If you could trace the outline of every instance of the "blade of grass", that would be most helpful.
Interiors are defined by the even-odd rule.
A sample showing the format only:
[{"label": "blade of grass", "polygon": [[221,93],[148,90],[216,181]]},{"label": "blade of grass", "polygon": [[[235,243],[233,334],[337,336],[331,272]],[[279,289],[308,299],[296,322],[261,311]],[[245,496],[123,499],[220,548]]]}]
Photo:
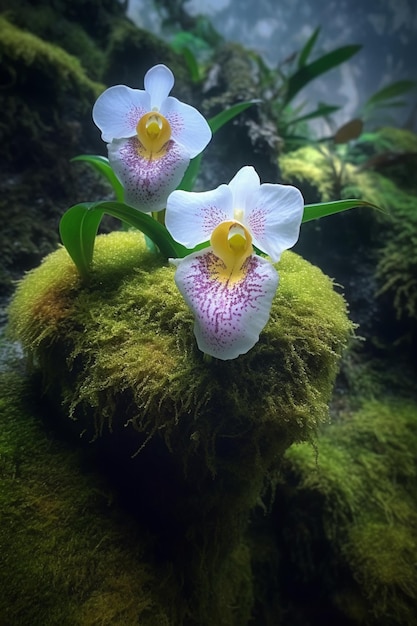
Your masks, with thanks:
[{"label": "blade of grass", "polygon": [[376,205],[362,200],[354,199],[349,199],[345,200],[341,200],[337,201],[305,205],[302,223],[323,217],[329,216],[334,214],[354,208],[363,206],[373,208],[382,211],[382,209]]},{"label": "blade of grass", "polygon": [[312,34],[301,51],[298,60],[298,69],[305,65],[319,35],[321,28],[317,27]]},{"label": "blade of grass", "polygon": [[119,181],[109,163],[109,161],[106,157],[99,155],[79,155],[71,159],[72,162],[75,161],[85,162],[92,166],[97,171],[109,182],[115,192],[116,200],[123,203],[124,195],[123,185]]},{"label": "blade of grass", "polygon": [[348,60],[361,49],[362,45],[349,45],[334,50],[326,54],[309,64],[303,66],[287,79],[287,89],[284,101],[284,106],[288,104],[295,96],[303,88],[314,79]]}]

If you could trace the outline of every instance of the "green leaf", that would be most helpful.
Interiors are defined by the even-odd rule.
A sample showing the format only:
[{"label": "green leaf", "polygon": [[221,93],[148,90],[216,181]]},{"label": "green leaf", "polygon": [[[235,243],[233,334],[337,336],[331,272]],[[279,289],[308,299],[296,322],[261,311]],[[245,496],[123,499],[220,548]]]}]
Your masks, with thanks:
[{"label": "green leaf", "polygon": [[208,122],[213,133],[217,132],[222,126],[248,108],[254,104],[261,102],[258,98],[253,100],[238,103],[226,109],[210,119]]},{"label": "green leaf", "polygon": [[320,32],[320,27],[317,27],[312,34],[301,51],[298,60],[298,66],[299,68],[303,67],[306,63],[311,52],[314,46]]},{"label": "green leaf", "polygon": [[[253,104],[260,102],[260,100],[251,100],[238,103],[225,110],[208,120],[208,122],[213,134],[219,130],[224,125],[245,110]],[[201,166],[201,162],[203,154],[202,153],[191,160],[189,165],[178,188],[179,190],[192,191]]]},{"label": "green leaf", "polygon": [[178,189],[188,191],[192,191],[194,187],[196,179],[198,175],[201,163],[202,153],[191,160],[189,165],[178,188]]},{"label": "green leaf", "polygon": [[383,210],[379,207],[371,203],[362,200],[354,199],[343,200],[305,205],[302,223],[323,217],[329,216],[353,208],[365,206],[379,210]]},{"label": "green leaf", "polygon": [[332,113],[333,113],[341,108],[340,106],[330,105],[323,105],[318,106],[315,110],[309,113],[294,119],[292,119],[288,122],[288,126],[294,124],[311,119],[319,117],[323,117]]},{"label": "green leaf", "polygon": [[416,87],[416,81],[408,80],[401,80],[390,84],[387,86],[381,89],[371,96],[365,104],[365,108],[373,107],[378,106],[384,106],[384,104],[387,104],[386,101],[399,96],[411,90]]},{"label": "green leaf", "polygon": [[81,203],[70,207],[62,217],[60,223],[60,233],[62,241],[82,277],[87,279],[92,262],[95,240],[99,225],[104,214],[108,214],[121,220],[138,229],[153,241],[165,258],[186,256],[189,252],[185,247],[175,241],[164,226],[145,213],[139,211],[123,203],[102,201],[94,203]]},{"label": "green leaf", "polygon": [[120,219],[142,232],[152,240],[159,249],[162,255],[166,258],[174,257],[175,258],[184,256],[189,252],[186,248],[174,240],[166,228],[160,223],[147,214],[131,207],[123,203],[105,201],[96,203],[90,210],[101,211],[112,216]]},{"label": "green leaf", "polygon": [[62,217],[59,226],[61,240],[76,266],[81,276],[85,278],[88,276],[93,254],[95,238],[104,212],[92,210],[94,203],[80,203],[69,208]]},{"label": "green leaf", "polygon": [[200,79],[200,71],[198,63],[196,58],[191,49],[185,46],[181,51],[187,64],[190,74],[191,78],[194,83],[198,83]]},{"label": "green leaf", "polygon": [[114,173],[114,172],[109,163],[109,161],[106,157],[99,155],[80,155],[71,159],[71,161],[79,161],[88,163],[105,178],[111,185],[115,193],[118,202],[123,202],[124,196],[124,190],[122,185]]},{"label": "green leaf", "polygon": [[287,88],[284,105],[287,105],[301,89],[305,87],[309,82],[350,59],[355,54],[363,47],[359,45],[349,45],[334,50],[324,55],[311,63],[300,68],[291,76],[287,80]]}]

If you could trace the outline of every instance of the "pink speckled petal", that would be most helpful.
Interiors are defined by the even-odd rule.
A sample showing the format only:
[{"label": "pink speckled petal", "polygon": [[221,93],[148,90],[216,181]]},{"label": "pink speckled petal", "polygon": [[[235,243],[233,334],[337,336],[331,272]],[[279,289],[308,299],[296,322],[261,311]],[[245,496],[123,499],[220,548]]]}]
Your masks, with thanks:
[{"label": "pink speckled petal", "polygon": [[222,360],[234,359],[252,348],[258,342],[260,333],[268,321],[273,298],[278,285],[278,275],[272,264],[258,255],[252,255],[243,263],[243,279],[235,282],[218,280],[218,268],[221,261],[210,249],[194,253],[175,263],[177,267],[175,281],[186,302],[191,309],[195,317],[194,331],[199,349],[205,353]]},{"label": "pink speckled petal", "polygon": [[170,96],[163,103],[160,110],[161,114],[165,116],[170,123],[172,135],[172,139],[181,144],[189,152],[190,158],[193,158],[203,151],[211,139],[212,133],[208,123],[199,111],[190,105],[181,102],[175,98]]},{"label": "pink speckled petal", "polygon": [[190,161],[187,153],[182,150],[175,142],[170,141],[165,155],[157,159],[151,160],[141,156],[138,152],[139,141],[136,136],[125,140],[114,140],[108,147],[109,161],[112,168],[124,187],[125,191],[125,203],[144,212],[158,211],[165,208],[168,195],[178,186]]},{"label": "pink speckled petal", "polygon": [[232,195],[227,185],[220,185],[217,189],[205,192],[188,192],[180,190],[175,191],[168,197],[165,219],[166,227],[176,241],[189,248],[193,248],[197,245],[209,240],[213,231],[221,222],[233,219]]},{"label": "pink speckled petal", "polygon": [[101,94],[94,105],[92,114],[94,122],[102,132],[102,139],[106,142],[110,142],[114,139],[128,138],[136,135],[136,126],[140,118],[146,113],[150,111],[150,96],[145,91],[133,89],[123,85],[118,85],[109,88]]},{"label": "pink speckled petal", "polygon": [[304,201],[301,192],[295,187],[289,185],[269,184],[262,184],[256,193],[251,197],[251,207],[247,203],[244,222],[253,237],[253,243],[256,247],[269,255],[274,262],[278,261],[283,251],[292,247],[298,239],[304,208]]},{"label": "pink speckled petal", "polygon": [[150,69],[146,74],[144,80],[144,86],[146,91],[150,96],[151,103],[150,104],[150,110],[154,108],[160,109],[164,101],[168,96],[174,84],[174,76],[171,70],[163,64],[158,64]]}]

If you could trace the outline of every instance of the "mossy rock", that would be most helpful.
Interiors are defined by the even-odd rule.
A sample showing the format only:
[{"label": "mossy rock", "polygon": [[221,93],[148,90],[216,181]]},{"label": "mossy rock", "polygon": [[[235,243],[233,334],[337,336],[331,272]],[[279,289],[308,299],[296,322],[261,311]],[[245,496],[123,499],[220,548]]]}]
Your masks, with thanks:
[{"label": "mossy rock", "polygon": [[[307,194],[307,201],[327,201],[342,198],[359,198],[375,204],[383,210],[379,211],[366,208],[357,209],[305,225],[300,240],[295,249],[322,268],[346,288],[346,295],[351,307],[353,319],[360,324],[362,333],[376,344],[401,342],[415,345],[417,334],[417,206],[416,197],[412,187],[405,188],[379,172],[346,162],[334,153],[308,146],[281,157],[280,162],[284,180],[297,185]],[[409,148],[417,145],[417,139],[413,133],[384,129],[377,136],[389,146],[396,138],[398,143]]]},{"label": "mossy rock", "polygon": [[210,60],[210,65],[204,84],[204,99],[202,103],[202,111],[207,118],[211,118],[239,102],[253,100],[253,104],[234,119],[232,123],[226,124],[214,136],[204,160],[200,176],[203,181],[203,188],[210,188],[229,181],[242,166],[251,165],[256,169],[262,181],[280,181],[280,173],[277,161],[280,141],[275,121],[269,109],[262,103],[256,102],[262,89],[255,71],[252,53],[239,44],[232,42],[218,42]]},{"label": "mossy rock", "polygon": [[[172,563],[175,575],[181,580],[190,612],[198,624],[246,624],[251,611],[254,594],[249,553],[244,539],[250,513],[276,478],[283,452],[293,441],[312,440],[319,424],[328,419],[328,404],[342,351],[353,333],[343,298],[324,274],[293,253],[285,252],[279,265],[281,280],[268,323],[257,345],[247,354],[233,361],[207,360],[195,345],[192,316],[174,286],[174,268],[146,249],[141,233],[119,232],[97,237],[94,264],[90,280],[83,284],[64,248],[56,251],[21,281],[10,308],[10,332],[31,359],[34,370],[42,375],[44,389],[55,407],[62,404],[57,426],[93,442],[120,494],[138,516],[141,523],[155,538],[160,556]],[[237,590],[245,588],[244,594],[236,605]],[[232,568],[237,559],[240,564],[238,573]]]},{"label": "mossy rock", "polygon": [[410,130],[392,127],[382,127],[374,132],[364,133],[359,139],[347,152],[349,160],[367,170],[375,171],[390,179],[404,191],[411,193],[417,193],[417,185],[414,174],[417,164],[417,134]]},{"label": "mossy rock", "polygon": [[[92,449],[81,449],[52,430],[52,419],[39,404],[35,388],[19,370],[9,371],[12,356],[8,354],[8,362],[2,365],[0,376],[0,503],[1,513],[0,536],[0,622],[9,626],[28,624],[35,626],[96,626],[124,626],[129,623],[144,626],[182,626],[194,624],[212,626],[240,626],[248,622],[253,600],[250,555],[247,545],[243,543],[234,548],[217,573],[221,593],[215,603],[205,587],[199,588],[201,599],[197,606],[172,564],[172,555],[165,553],[159,542],[122,503],[114,487],[98,470],[99,465]],[[192,560],[183,552],[182,558]]]},{"label": "mossy rock", "polygon": [[[26,3],[13,11],[7,13],[8,18],[14,25],[35,35],[44,41],[58,46],[74,57],[78,58],[91,79],[99,81],[103,72],[104,52],[80,24],[67,18],[53,7],[46,5],[34,7]],[[93,34],[97,37],[97,31]]]},{"label": "mossy rock", "polygon": [[64,143],[65,133],[75,132],[66,126],[73,117],[81,117],[91,110],[91,105],[104,88],[102,84],[93,81],[88,77],[79,60],[58,46],[45,41],[27,31],[18,28],[0,15],[0,51],[2,58],[2,66],[3,88],[1,92],[1,104],[5,112],[0,126],[2,142],[7,142],[7,147],[10,152],[5,155],[13,161],[14,168],[21,160],[23,168],[38,161],[41,154],[46,157],[48,145],[52,142],[57,150],[57,142],[61,141],[64,154],[68,154],[68,138]]},{"label": "mossy rock", "polygon": [[79,166],[69,166],[70,159],[80,152],[94,152],[94,144],[99,145],[99,135],[91,119],[91,108],[97,96],[105,87],[91,80],[77,58],[67,53],[63,49],[19,28],[0,15],[0,31],[1,77],[0,106],[3,112],[0,128],[3,160],[0,182],[4,192],[0,201],[0,212],[4,218],[0,236],[0,247],[2,251],[0,270],[0,290],[10,291],[12,280],[21,276],[24,270],[37,265],[44,255],[56,247],[58,239],[57,230],[59,218],[70,203],[88,199],[84,195],[88,187],[103,195],[103,186],[97,184],[92,176],[84,176],[81,184],[79,180]]},{"label": "mossy rock", "polygon": [[106,56],[103,78],[107,85],[126,84],[133,88],[143,89],[143,79],[147,71],[153,66],[159,63],[164,63],[172,70],[176,79],[174,94],[180,99],[192,103],[193,99],[193,91],[198,92],[197,87],[193,90],[186,87],[190,82],[190,76],[182,55],[178,54],[165,42],[160,38],[128,21],[119,21],[114,27],[107,43]]},{"label": "mossy rock", "polygon": [[[338,366],[339,357],[351,330],[343,299],[333,288],[332,282],[318,270],[296,255],[286,252],[279,266],[281,280],[268,323],[258,344],[243,357],[223,363],[216,360],[207,361],[197,348],[192,330],[192,315],[180,297],[173,281],[174,268],[163,263],[160,257],[147,251],[140,234],[118,232],[97,238],[94,265],[90,281],[83,285],[64,248],[47,257],[41,266],[27,275],[19,286],[10,308],[10,324],[12,331],[44,373],[47,385],[56,380],[62,385],[63,399],[73,416],[80,417],[82,407],[95,408],[99,421],[88,435],[95,436],[116,426],[113,407],[126,389],[130,407],[126,416],[135,430],[153,433],[161,429],[166,442],[189,421],[184,416],[192,412],[192,431],[210,456],[209,433],[221,432],[224,427],[229,431],[232,422],[239,431],[239,425],[269,421],[292,440],[309,439],[319,423],[326,419],[328,401]],[[50,351],[56,352],[56,348],[65,349],[60,359],[51,358]],[[214,430],[210,420],[221,408]],[[69,375],[75,377],[71,382],[72,392],[65,383]]]},{"label": "mossy rock", "polygon": [[[324,614],[334,614],[335,623],[347,619],[347,624],[366,624],[378,626],[417,625],[417,571],[415,565],[417,538],[415,530],[417,522],[417,502],[415,488],[417,472],[417,405],[413,399],[386,397],[379,400],[368,401],[356,412],[324,428],[315,450],[305,444],[293,445],[286,453],[287,466],[284,475],[294,488],[284,487],[285,499],[280,505],[288,512],[281,521],[280,532],[285,534],[291,555],[288,557],[295,566],[289,574],[292,586],[296,584],[293,575],[304,580],[303,585],[320,588],[317,606],[321,603]],[[320,581],[315,568],[316,558],[320,560]],[[300,532],[301,526],[304,533],[298,535],[298,546],[293,532]],[[304,606],[306,622],[311,607]]]},{"label": "mossy rock", "polygon": [[34,410],[36,403],[32,389],[22,375],[16,372],[1,372],[0,377],[0,493],[1,514],[0,535],[0,622],[9,626],[28,624],[35,626],[92,626],[99,623],[112,626],[141,623],[145,626],[171,625],[169,610],[169,588],[161,589],[161,580],[170,576],[167,571],[159,570],[147,560],[149,545],[146,535],[141,535],[133,518],[121,510],[113,491],[91,466],[91,459],[65,442],[53,436]]},{"label": "mossy rock", "polygon": [[[13,22],[44,38],[49,41],[60,43],[56,38],[59,31],[65,25],[69,28],[66,32],[62,33],[63,43],[62,47],[66,49],[66,43],[70,42],[77,25],[89,38],[95,41],[104,49],[113,26],[117,20],[124,19],[127,3],[116,0],[73,0],[69,2],[65,0],[37,0],[29,2],[25,0],[2,0],[1,8]],[[80,43],[81,48],[85,43],[85,37],[82,33]],[[53,18],[50,23],[48,15]],[[72,54],[75,50],[67,50]]]}]

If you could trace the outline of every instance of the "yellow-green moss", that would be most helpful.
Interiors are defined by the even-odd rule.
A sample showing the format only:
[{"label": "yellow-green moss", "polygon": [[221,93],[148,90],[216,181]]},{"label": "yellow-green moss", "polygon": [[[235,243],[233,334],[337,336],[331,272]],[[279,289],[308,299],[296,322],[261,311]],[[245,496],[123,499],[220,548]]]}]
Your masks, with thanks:
[{"label": "yellow-green moss", "polygon": [[35,35],[20,29],[10,23],[4,17],[0,16],[0,49],[4,65],[3,70],[10,72],[13,79],[13,67],[17,64],[29,68],[34,67],[43,68],[55,83],[60,91],[72,88],[75,84],[81,93],[95,94],[96,98],[104,87],[88,78],[78,59],[66,52],[58,46],[44,41]]},{"label": "yellow-green moss", "polygon": [[[389,295],[398,318],[416,320],[417,313],[417,203],[415,194],[394,182],[379,172],[359,167],[351,163],[344,162],[335,154],[313,147],[304,147],[296,151],[282,156],[280,162],[283,178],[288,182],[309,185],[318,192],[320,202],[340,198],[358,198],[373,203],[386,212],[366,210],[366,214],[362,211],[363,232],[372,232],[368,245],[377,246],[377,265],[375,273],[379,284],[379,289],[375,296],[385,294]],[[391,142],[395,140],[410,149],[417,144],[417,137],[412,133],[402,132],[387,128],[381,130],[378,136],[381,141]],[[370,228],[370,219],[373,224]]]},{"label": "yellow-green moss", "polygon": [[71,55],[79,59],[90,77],[95,80],[99,80],[103,69],[104,53],[99,46],[86,32],[82,25],[65,17],[58,7],[43,5],[32,6],[24,4],[15,10],[7,12],[8,19],[18,27],[35,35],[44,41],[57,45]]},{"label": "yellow-green moss", "polygon": [[18,373],[2,372],[0,376],[0,588],[0,622],[9,626],[28,624],[35,626],[76,626],[142,624],[148,626],[171,625],[170,616],[169,587],[162,588],[161,580],[169,578],[167,572],[161,573],[145,559],[149,547],[134,521],[117,506],[115,495],[94,470],[88,468],[88,459],[79,451],[71,450],[69,445],[52,437],[33,411],[34,397],[26,382]]},{"label": "yellow-green moss", "polygon": [[335,180],[335,175],[341,171],[341,162],[325,149],[322,150],[311,146],[306,146],[297,150],[281,155],[279,159],[279,164],[283,181],[289,183],[295,181],[301,181],[315,187],[318,191],[320,195],[321,201],[330,201],[335,199],[334,191],[336,183]]},{"label": "yellow-green moss", "polygon": [[[335,423],[325,428],[317,443],[318,455],[307,444],[298,444],[287,451],[286,456],[299,481],[299,490],[316,494],[316,502],[322,502],[322,520],[316,519],[312,524],[323,525],[326,538],[331,542],[334,551],[350,570],[353,578],[359,585],[357,590],[366,609],[368,624],[398,626],[405,624],[415,624],[415,608],[417,600],[417,571],[415,565],[417,542],[415,530],[417,523],[417,504],[415,490],[417,471],[417,406],[413,401],[400,399],[396,401],[388,399],[367,402],[358,412],[345,418],[341,423]],[[343,587],[337,590],[337,603],[342,607]],[[352,591],[347,587],[348,596]]]},{"label": "yellow-green moss", "polygon": [[417,150],[417,135],[410,130],[393,127],[382,127],[374,133],[368,134],[365,135],[362,140],[365,143],[373,144],[377,152],[389,151],[397,153],[406,152],[415,153]]},{"label": "yellow-green moss", "polygon": [[171,563],[175,577],[183,582],[185,613],[200,625],[244,625],[249,620],[253,599],[252,563],[244,540],[250,512],[261,500],[265,490],[275,478],[282,454],[291,442],[313,438],[318,425],[327,419],[327,407],[342,350],[353,332],[342,296],[334,291],[332,281],[294,253],[285,253],[279,265],[281,280],[268,323],[257,345],[247,354],[233,361],[206,360],[197,347],[193,333],[193,320],[173,281],[175,269],[146,249],[141,233],[119,232],[97,238],[93,270],[89,283],[83,285],[64,248],[55,252],[21,281],[10,308],[10,333],[21,342],[36,371],[41,371],[49,398],[63,401],[64,409],[60,424],[71,425],[86,438],[96,439],[132,505],[159,546],[163,559]]},{"label": "yellow-green moss", "polygon": [[[45,371],[46,380],[54,372],[65,379],[76,374],[64,396],[73,414],[80,404],[99,408],[99,429],[114,425],[114,405],[121,393],[128,390],[131,397],[128,418],[134,426],[147,432],[161,431],[170,437],[180,422],[187,422],[194,441],[211,441],[215,430],[221,431],[223,421],[228,433],[236,435],[250,423],[260,425],[268,421],[268,428],[286,432],[294,439],[307,439],[326,416],[326,409],[341,352],[351,331],[342,297],[334,291],[331,281],[318,270],[292,253],[285,254],[279,266],[281,281],[272,309],[270,320],[257,345],[248,354],[230,362],[206,361],[196,347],[192,329],[192,317],[173,283],[174,268],[162,264],[160,258],[144,250],[141,236],[135,233],[114,233],[97,239],[94,270],[89,285],[82,285],[74,267],[63,249],[49,256],[40,267],[27,275],[20,285],[10,309],[12,333]],[[213,413],[221,406],[222,414],[214,430],[212,423]],[[56,360],[58,348],[62,356]]]},{"label": "yellow-green moss", "polygon": [[[40,420],[38,401],[33,388],[21,374],[4,370],[0,375],[0,507],[1,513],[0,536],[0,621],[8,626],[27,624],[35,626],[97,626],[124,626],[129,623],[144,626],[178,626],[195,623],[211,626],[241,626],[248,622],[253,601],[250,551],[244,543],[237,545],[216,573],[220,590],[217,598],[206,596],[207,588],[198,588],[202,609],[195,605],[195,599],[184,591],[184,582],[170,561],[161,559],[159,541],[119,505],[119,496],[94,466],[97,459],[51,433],[50,420]],[[193,559],[186,552],[181,558],[192,566]],[[203,569],[205,565],[201,552],[196,559]]]}]

